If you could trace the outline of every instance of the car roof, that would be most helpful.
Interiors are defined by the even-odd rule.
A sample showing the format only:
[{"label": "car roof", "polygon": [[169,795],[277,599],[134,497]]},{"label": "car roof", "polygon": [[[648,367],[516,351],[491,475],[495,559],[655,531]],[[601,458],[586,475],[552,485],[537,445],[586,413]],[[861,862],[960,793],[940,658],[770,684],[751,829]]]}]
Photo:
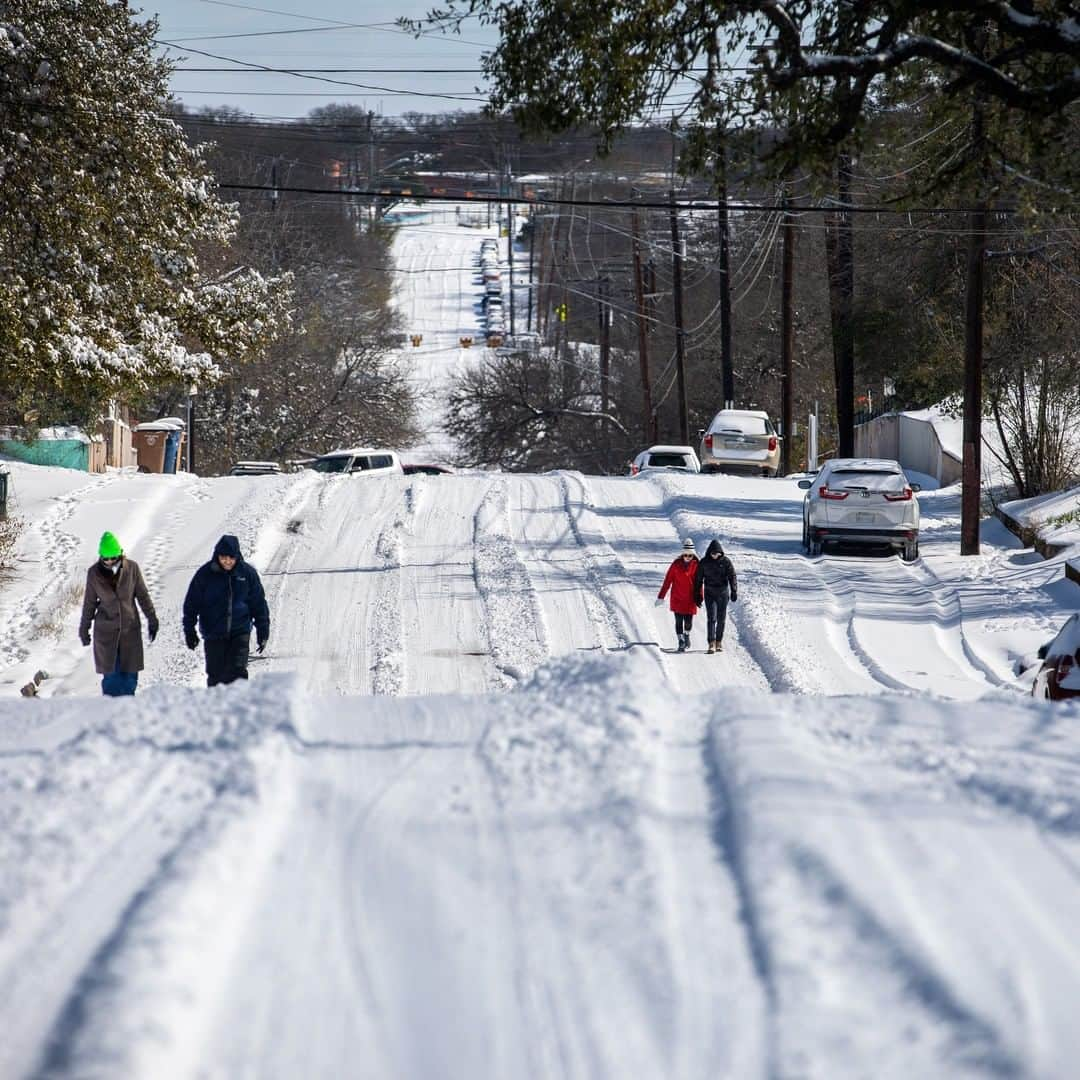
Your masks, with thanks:
[{"label": "car roof", "polygon": [[719,411],[716,415],[736,415],[768,418],[768,413],[763,410],[724,409]]},{"label": "car roof", "polygon": [[821,468],[839,468],[863,471],[903,472],[899,462],[889,459],[852,458],[837,458],[826,461]]},{"label": "car roof", "polygon": [[319,455],[319,458],[326,458],[346,456],[354,456],[368,454],[393,454],[395,451],[380,448],[366,447],[359,447],[355,448],[335,450]]},{"label": "car roof", "polygon": [[652,446],[641,452],[643,453],[670,453],[697,454],[692,447],[685,445],[672,445],[661,444]]}]

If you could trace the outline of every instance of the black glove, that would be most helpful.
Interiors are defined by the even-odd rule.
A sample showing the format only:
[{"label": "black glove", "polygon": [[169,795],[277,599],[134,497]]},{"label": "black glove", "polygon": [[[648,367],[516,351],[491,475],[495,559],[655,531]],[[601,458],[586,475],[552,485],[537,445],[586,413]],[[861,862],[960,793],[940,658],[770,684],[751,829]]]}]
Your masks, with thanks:
[{"label": "black glove", "polygon": [[188,648],[193,650],[199,645],[199,638],[194,629],[189,631],[185,631],[185,640]]},{"label": "black glove", "polygon": [[148,622],[148,638],[150,642],[154,641],[157,635],[159,626],[157,621],[156,620]]},{"label": "black glove", "polygon": [[89,646],[91,643],[90,633],[80,633],[79,637],[81,642],[84,647]]},{"label": "black glove", "polygon": [[258,654],[262,654],[266,648],[268,641],[268,637],[258,637],[256,651]]},{"label": "black glove", "polygon": [[737,594],[733,591],[730,597],[731,602],[733,603],[737,601]]}]

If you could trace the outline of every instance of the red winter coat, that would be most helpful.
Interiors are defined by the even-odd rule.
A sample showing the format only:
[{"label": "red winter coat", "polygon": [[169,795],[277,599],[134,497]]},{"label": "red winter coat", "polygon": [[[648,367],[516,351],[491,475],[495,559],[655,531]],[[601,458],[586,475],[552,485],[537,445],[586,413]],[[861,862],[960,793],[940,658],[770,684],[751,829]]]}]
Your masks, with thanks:
[{"label": "red winter coat", "polygon": [[688,561],[678,557],[669,568],[658,596],[662,600],[670,589],[670,609],[673,613],[685,615],[695,615],[699,607],[695,602],[695,577],[699,562],[696,556]]}]

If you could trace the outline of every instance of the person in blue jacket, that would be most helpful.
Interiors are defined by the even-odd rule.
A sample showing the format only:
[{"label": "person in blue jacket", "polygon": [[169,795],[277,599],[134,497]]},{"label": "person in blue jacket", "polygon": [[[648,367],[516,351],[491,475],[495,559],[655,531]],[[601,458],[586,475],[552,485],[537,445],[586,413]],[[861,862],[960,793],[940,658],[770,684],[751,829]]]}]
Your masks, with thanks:
[{"label": "person in blue jacket", "polygon": [[211,560],[197,570],[188,588],[183,607],[183,629],[187,646],[193,651],[199,644],[196,622],[203,638],[208,686],[230,683],[237,679],[247,679],[251,628],[255,628],[258,653],[262,654],[268,641],[270,626],[269,612],[263,587],[256,569],[243,559],[237,536],[223,535],[215,546]]}]

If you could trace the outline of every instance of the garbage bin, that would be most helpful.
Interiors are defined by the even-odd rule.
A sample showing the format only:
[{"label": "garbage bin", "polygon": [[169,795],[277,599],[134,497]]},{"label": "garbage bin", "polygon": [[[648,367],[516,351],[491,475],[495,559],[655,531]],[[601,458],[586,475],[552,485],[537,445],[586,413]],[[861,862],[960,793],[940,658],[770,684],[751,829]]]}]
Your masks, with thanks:
[{"label": "garbage bin", "polygon": [[163,472],[173,474],[177,473],[177,468],[181,435],[181,431],[175,428],[167,433],[166,443],[163,467]]},{"label": "garbage bin", "polygon": [[136,425],[132,433],[132,438],[136,451],[139,472],[160,473],[164,471],[167,442],[171,428],[152,423]]}]

